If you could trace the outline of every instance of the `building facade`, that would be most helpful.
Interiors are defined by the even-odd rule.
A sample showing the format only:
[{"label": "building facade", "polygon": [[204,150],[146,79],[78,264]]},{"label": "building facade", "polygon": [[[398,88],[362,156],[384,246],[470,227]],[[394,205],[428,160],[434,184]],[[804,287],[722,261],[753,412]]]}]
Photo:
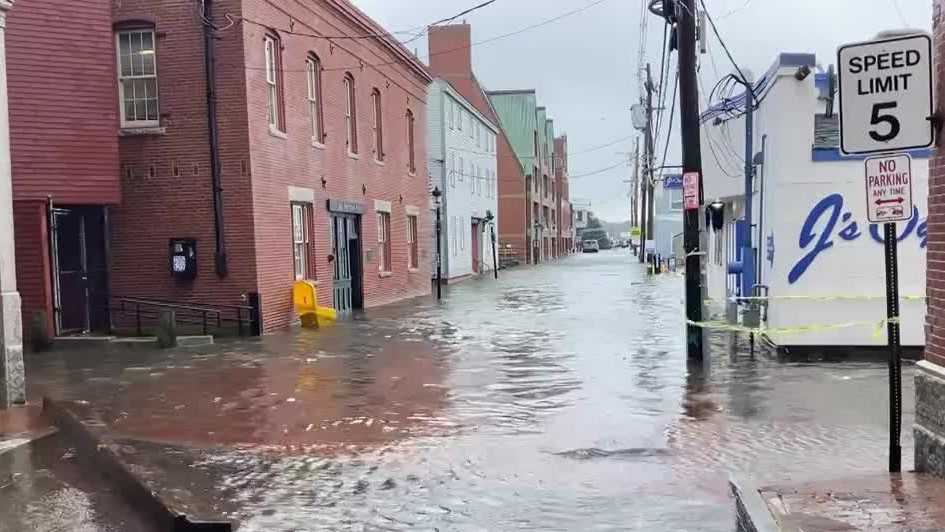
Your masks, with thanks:
[{"label": "building facade", "polygon": [[[40,321],[50,335],[93,330],[104,325],[111,276],[108,230],[114,229],[113,214],[122,201],[118,144],[119,122],[117,96],[115,44],[110,3],[87,0],[33,0],[17,3],[7,16],[6,43],[14,216],[14,231],[17,284],[21,293],[23,322]],[[70,71],[68,77],[49,67],[47,50],[57,50],[58,63]],[[56,20],[56,32],[49,32],[49,20]],[[67,120],[63,114],[65,104],[69,108]]]},{"label": "building facade", "polygon": [[[129,54],[129,68],[119,73],[122,88],[147,79],[144,115],[137,99],[140,91],[120,93],[122,116],[120,151],[125,202],[115,213],[113,292],[117,294],[216,304],[238,304],[258,293],[264,331],[284,327],[295,321],[291,298],[292,286],[297,279],[318,282],[318,301],[343,313],[429,293],[429,221],[426,159],[426,87],[432,80],[423,64],[347,0],[331,0],[305,7],[283,8],[262,0],[220,0],[202,18],[212,18],[216,28],[209,40],[193,3],[170,0],[130,0],[115,5],[114,20],[120,68]],[[168,274],[168,246],[182,245],[196,256],[195,275],[188,279]],[[215,132],[208,122],[207,78],[211,78],[217,116]],[[327,39],[329,35],[359,36],[378,34],[376,39]],[[143,55],[143,73],[134,54]],[[216,70],[208,77],[207,64]]]},{"label": "building facade", "polygon": [[[915,423],[913,429],[915,470],[945,477],[945,414],[945,326],[945,263],[942,259],[945,255],[945,177],[945,153],[941,135],[937,135],[937,142],[929,165],[927,237],[928,241],[926,298],[927,312],[924,325],[926,341],[923,360],[918,363],[915,375]],[[945,64],[942,60],[945,55],[945,0],[933,0],[933,7],[934,70],[936,111],[941,113],[945,100]],[[919,193],[918,187],[913,187],[913,194]]]},{"label": "building facade", "polygon": [[493,253],[492,236],[498,223],[498,200],[496,142],[499,128],[480,112],[445,80],[437,79],[430,85],[428,99],[428,165],[432,187],[438,187],[441,192],[441,232],[442,276],[448,282],[453,282],[494,269],[497,253]]},{"label": "building facade", "polygon": [[559,252],[559,256],[574,253],[575,230],[570,197],[568,162],[567,152],[568,148],[567,135],[562,135],[554,139],[554,161],[555,189],[557,221],[557,248]]},{"label": "building facade", "polygon": [[[682,175],[675,174],[673,175],[664,175],[661,183],[656,184],[654,191],[653,205],[654,213],[653,228],[654,252],[663,260],[670,260],[682,259],[683,206],[682,185]],[[620,238],[629,240],[633,235],[629,233],[625,235],[621,234]]]},{"label": "building facade", "polygon": [[[845,157],[839,153],[837,105],[831,99],[827,74],[811,74],[800,81],[795,75],[802,66],[815,71],[815,57],[810,54],[781,54],[769,70],[755,83],[755,92],[763,101],[755,112],[754,159],[757,163],[751,197],[753,209],[750,238],[756,253],[755,281],[769,296],[765,322],[768,339],[779,347],[849,347],[886,345],[886,337],[873,334],[885,315],[882,227],[867,222],[863,180],[863,157]],[[732,153],[744,153],[744,121],[739,112],[745,97],[737,97],[707,110],[702,117],[702,133],[705,204],[722,204],[722,215],[708,230],[706,269],[708,296],[720,309],[732,305],[732,298],[749,295],[737,274],[745,228],[745,191],[743,162]],[[925,291],[927,235],[932,232],[926,208],[928,167],[927,151],[912,152],[915,212],[911,221],[900,224],[899,259],[903,346],[923,346],[926,307],[921,299]],[[733,146],[729,139],[740,139]]]}]

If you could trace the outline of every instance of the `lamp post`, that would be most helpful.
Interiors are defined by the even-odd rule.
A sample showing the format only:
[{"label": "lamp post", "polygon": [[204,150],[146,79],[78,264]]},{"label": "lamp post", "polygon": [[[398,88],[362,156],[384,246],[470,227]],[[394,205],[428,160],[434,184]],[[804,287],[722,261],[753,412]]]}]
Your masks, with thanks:
[{"label": "lamp post", "polygon": [[442,194],[438,187],[435,187],[432,193],[436,209],[436,223],[435,227],[436,235],[436,266],[437,270],[436,275],[436,290],[437,300],[441,299],[442,295],[441,291],[442,281],[441,277],[442,271],[441,248],[441,198]]},{"label": "lamp post", "polygon": [[490,230],[494,270],[494,278],[498,280],[498,272],[497,255],[495,226],[494,221],[495,217],[491,210],[487,210],[485,221],[489,224]]}]

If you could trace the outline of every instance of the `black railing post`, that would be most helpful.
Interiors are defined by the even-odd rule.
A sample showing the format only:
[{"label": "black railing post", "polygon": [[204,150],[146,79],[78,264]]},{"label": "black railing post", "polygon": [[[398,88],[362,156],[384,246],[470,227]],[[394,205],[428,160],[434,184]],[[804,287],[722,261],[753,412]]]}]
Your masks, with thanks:
[{"label": "black railing post", "polygon": [[202,333],[203,335],[207,335],[207,312],[204,308],[204,310],[202,310]]},{"label": "black railing post", "polygon": [[140,303],[136,303],[136,336],[142,336],[141,314],[140,311]]}]

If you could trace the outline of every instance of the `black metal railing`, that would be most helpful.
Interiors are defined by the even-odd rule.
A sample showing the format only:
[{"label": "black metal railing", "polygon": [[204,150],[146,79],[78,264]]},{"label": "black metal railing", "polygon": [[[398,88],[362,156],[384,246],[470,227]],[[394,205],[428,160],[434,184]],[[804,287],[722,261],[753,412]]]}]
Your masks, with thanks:
[{"label": "black metal railing", "polygon": [[250,297],[250,305],[230,305],[190,303],[183,303],[143,298],[112,296],[109,300],[106,309],[109,334],[113,334],[115,328],[133,328],[136,336],[143,336],[146,327],[156,325],[163,315],[169,311],[173,313],[175,324],[179,326],[196,327],[204,334],[219,334],[234,330],[240,336],[248,335],[257,336],[261,333],[260,317],[258,297]]}]

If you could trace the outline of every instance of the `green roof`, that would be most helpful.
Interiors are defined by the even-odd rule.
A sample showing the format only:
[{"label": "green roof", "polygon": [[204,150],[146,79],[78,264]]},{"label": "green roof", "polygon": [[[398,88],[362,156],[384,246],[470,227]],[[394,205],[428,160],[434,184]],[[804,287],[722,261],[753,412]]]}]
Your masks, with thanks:
[{"label": "green roof", "polygon": [[538,129],[537,110],[537,99],[534,91],[497,91],[487,93],[499,119],[500,125],[508,138],[525,174],[532,174],[531,169],[534,164],[534,133]]}]

